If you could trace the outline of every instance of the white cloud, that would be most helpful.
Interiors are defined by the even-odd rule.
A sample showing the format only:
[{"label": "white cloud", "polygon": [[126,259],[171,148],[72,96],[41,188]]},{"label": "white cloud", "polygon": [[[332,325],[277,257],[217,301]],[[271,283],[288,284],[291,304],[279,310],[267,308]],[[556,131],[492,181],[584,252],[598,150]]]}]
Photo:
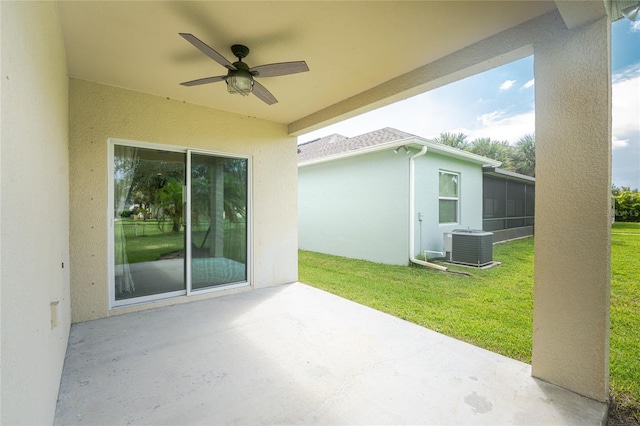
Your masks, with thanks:
[{"label": "white cloud", "polygon": [[501,89],[499,90],[507,90],[511,88],[514,84],[517,81],[515,80],[507,80],[501,84],[499,88]]},{"label": "white cloud", "polygon": [[614,135],[613,134],[612,141],[612,149],[623,148],[628,146],[629,144],[629,139],[619,139]]},{"label": "white cloud", "polygon": [[640,32],[640,20],[639,20],[632,22],[630,27],[632,32]]},{"label": "white cloud", "polygon": [[636,77],[640,76],[640,61],[636,63],[627,66],[616,73],[612,75],[612,82],[614,85],[621,82],[625,80],[633,79]]},{"label": "white cloud", "polygon": [[[627,72],[614,76],[614,82],[612,86],[612,134],[620,140],[626,139],[624,135],[634,132],[640,132],[640,67],[635,67],[638,68],[634,76],[630,76]],[[622,77],[627,75],[627,78]]]},{"label": "white cloud", "polygon": [[640,62],[624,68],[621,72],[615,74],[612,79],[612,147],[613,151],[612,160],[612,178],[614,183],[620,186],[640,187]]},{"label": "white cloud", "polygon": [[483,114],[477,117],[477,121],[479,121],[483,127],[490,126],[502,120],[505,115],[505,111],[494,111],[487,113]]},{"label": "white cloud", "polygon": [[507,116],[504,111],[495,111],[485,114],[480,115],[477,119],[481,124],[480,128],[468,132],[470,141],[477,138],[488,137],[497,140],[506,140],[513,144],[523,136],[535,132],[535,111],[532,110],[527,112],[519,114]]},{"label": "white cloud", "polygon": [[535,83],[535,79],[532,79],[528,81],[522,86],[522,89],[527,89],[533,87]]}]

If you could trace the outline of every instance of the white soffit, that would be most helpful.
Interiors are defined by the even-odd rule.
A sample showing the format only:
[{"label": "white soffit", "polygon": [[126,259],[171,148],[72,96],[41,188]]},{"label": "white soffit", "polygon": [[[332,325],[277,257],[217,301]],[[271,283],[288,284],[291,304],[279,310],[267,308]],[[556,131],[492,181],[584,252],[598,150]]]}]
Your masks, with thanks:
[{"label": "white soffit", "polygon": [[[557,4],[552,1],[478,1],[419,1],[413,2],[379,1],[364,2],[320,1],[302,2],[242,1],[165,2],[63,1],[58,3],[63,31],[69,74],[73,77],[286,124],[299,120],[496,34],[554,10]],[[305,60],[310,68],[309,72],[286,76],[258,79],[279,100],[277,104],[268,106],[252,95],[248,97],[227,94],[224,82],[185,88],[178,83],[199,78],[225,74],[226,70],[179,36],[180,32],[192,33],[233,62],[230,45],[246,44],[252,51],[244,61],[253,66],[277,62]]]}]

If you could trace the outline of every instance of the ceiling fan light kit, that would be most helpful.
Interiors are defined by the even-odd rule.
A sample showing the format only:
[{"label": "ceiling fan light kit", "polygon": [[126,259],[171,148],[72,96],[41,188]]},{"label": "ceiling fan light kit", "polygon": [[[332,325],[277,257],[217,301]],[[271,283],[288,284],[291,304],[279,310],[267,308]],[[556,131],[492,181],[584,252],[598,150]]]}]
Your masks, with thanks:
[{"label": "ceiling fan light kit", "polygon": [[240,61],[233,64],[237,69],[234,71],[230,69],[225,80],[227,84],[228,93],[235,94],[239,94],[243,96],[247,96],[252,92],[253,86],[253,78],[246,64]]},{"label": "ceiling fan light kit", "polygon": [[249,54],[249,48],[243,45],[233,45],[231,49],[233,54],[238,58],[237,62],[232,63],[192,34],[180,33],[183,38],[228,70],[226,76],[213,76],[181,83],[180,84],[188,87],[222,81],[226,81],[228,93],[246,96],[252,93],[264,102],[270,105],[277,103],[277,99],[261,84],[255,81],[254,77],[273,77],[309,71],[308,67],[304,61],[300,61],[268,64],[251,68],[241,60]]},{"label": "ceiling fan light kit", "polygon": [[239,94],[243,96],[248,96],[252,91],[253,85],[252,78],[241,75],[237,75],[232,75],[226,78],[228,93],[233,94]]}]

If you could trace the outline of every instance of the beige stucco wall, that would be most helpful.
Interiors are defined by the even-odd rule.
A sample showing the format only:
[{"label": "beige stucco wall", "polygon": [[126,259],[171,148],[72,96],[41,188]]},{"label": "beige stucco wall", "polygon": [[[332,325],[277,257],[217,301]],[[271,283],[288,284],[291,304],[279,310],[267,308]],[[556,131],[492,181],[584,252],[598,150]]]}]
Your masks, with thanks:
[{"label": "beige stucco wall", "polygon": [[534,301],[534,323],[532,373],[537,377],[604,402],[608,395],[610,242],[611,134],[610,23],[606,17],[596,22],[570,31],[559,32],[552,42],[535,44],[536,137],[536,218]]},{"label": "beige stucco wall", "polygon": [[[1,309],[1,391],[2,408],[0,422],[4,425],[33,424],[52,424],[70,325],[68,229],[69,198],[68,183],[68,81],[63,42],[56,5],[51,2],[1,2],[1,43],[2,60],[1,73],[2,105],[1,132],[0,251]],[[51,324],[51,302],[56,302],[57,326]]]},{"label": "beige stucco wall", "polygon": [[[253,283],[256,288],[297,281],[297,158],[296,139],[287,135],[285,125],[220,111],[159,97],[71,78],[70,83],[70,118],[71,214],[70,218],[71,256],[72,321],[77,322],[104,317],[116,313],[193,300],[185,297],[144,305],[109,311],[107,272],[107,190],[108,178],[107,155],[108,138],[117,138],[252,156],[253,162]],[[214,297],[226,292],[217,292],[197,297]],[[259,102],[253,97],[248,97],[246,102]]]}]

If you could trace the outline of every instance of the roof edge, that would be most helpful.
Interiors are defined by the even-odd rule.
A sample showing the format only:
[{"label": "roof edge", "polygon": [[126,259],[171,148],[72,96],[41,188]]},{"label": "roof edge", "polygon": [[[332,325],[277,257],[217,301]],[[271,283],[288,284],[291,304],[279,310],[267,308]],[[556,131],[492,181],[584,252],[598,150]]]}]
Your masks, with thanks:
[{"label": "roof edge", "polygon": [[508,180],[512,180],[527,183],[535,183],[536,179],[530,176],[502,169],[495,167],[483,167],[483,174],[485,175],[502,178]]},{"label": "roof edge", "polygon": [[432,150],[439,154],[469,161],[480,164],[484,167],[491,167],[496,168],[500,166],[502,162],[485,157],[435,142],[416,136],[387,142],[360,149],[343,152],[337,154],[315,159],[305,161],[298,163],[298,168],[364,155],[402,146],[411,144],[421,146],[426,146],[428,150]]}]

